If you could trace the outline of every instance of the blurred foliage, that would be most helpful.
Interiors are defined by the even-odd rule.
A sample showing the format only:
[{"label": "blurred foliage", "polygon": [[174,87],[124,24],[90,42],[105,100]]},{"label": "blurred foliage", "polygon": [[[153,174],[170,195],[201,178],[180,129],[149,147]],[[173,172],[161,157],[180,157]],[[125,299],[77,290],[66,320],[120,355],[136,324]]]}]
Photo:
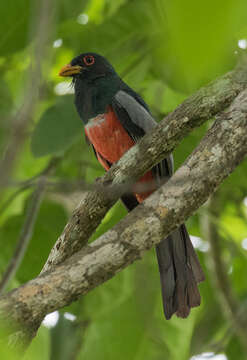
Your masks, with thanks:
[{"label": "blurred foliage", "polygon": [[65,96],[61,99],[60,97],[54,106],[48,108],[42,115],[32,135],[31,149],[35,157],[47,155],[64,153],[65,150],[78,139],[81,131],[81,122],[76,115],[76,113],[71,96]]},{"label": "blurred foliage", "polygon": [[[103,172],[92,151],[85,142],[82,125],[75,111],[69,82],[65,82],[57,75],[60,68],[81,52],[94,51],[106,56],[128,84],[141,93],[157,120],[172,110],[191,93],[216,77],[231,69],[244,49],[238,48],[238,40],[247,38],[247,0],[209,0],[205,2],[176,0],[123,0],[119,1],[101,0],[76,1],[54,0],[53,28],[48,45],[48,56],[41,59],[42,69],[42,81],[38,105],[34,112],[28,130],[28,137],[20,153],[13,175],[14,184],[6,188],[0,202],[0,275],[3,274],[17,242],[33,187],[17,184],[40,174],[54,155],[60,159],[51,179],[56,185],[48,188],[37,219],[31,241],[22,263],[10,285],[9,290],[38,275],[54,242],[62,230],[83,191],[76,183],[83,180],[91,184]],[[120,359],[156,359],[187,360],[194,354],[211,351],[224,352],[229,359],[246,359],[246,355],[218,299],[218,291],[214,281],[215,276],[209,261],[210,253],[201,246],[205,237],[201,224],[205,209],[201,210],[187,222],[190,234],[201,238],[197,246],[207,279],[201,286],[202,304],[185,320],[174,318],[168,322],[163,319],[156,260],[153,252],[146,254],[143,260],[132,265],[105,284],[62,311],[57,325],[50,330],[42,326],[25,356],[25,360]],[[33,36],[33,28],[40,21],[35,10],[40,2],[27,0],[10,0],[0,2],[1,23],[0,56],[1,79],[0,84],[0,152],[4,153],[12,125],[10,121],[14,113],[22,104],[28,94],[25,87],[30,65],[33,61],[30,50],[38,39]],[[246,307],[247,289],[246,279],[247,263],[246,243],[247,235],[247,209],[245,199],[247,195],[247,165],[243,162],[223,184],[219,193],[221,212],[217,222],[217,227],[222,238],[222,254],[228,270],[230,283],[241,305]],[[209,126],[205,124],[183,140],[175,152],[175,163],[177,168],[194,149]],[[118,202],[109,212],[91,240],[95,239],[117,223],[127,212]],[[19,357],[9,352],[5,346],[0,346],[0,359],[14,359]],[[73,313],[77,319],[66,319],[64,312]],[[56,186],[60,182],[65,186]]]}]

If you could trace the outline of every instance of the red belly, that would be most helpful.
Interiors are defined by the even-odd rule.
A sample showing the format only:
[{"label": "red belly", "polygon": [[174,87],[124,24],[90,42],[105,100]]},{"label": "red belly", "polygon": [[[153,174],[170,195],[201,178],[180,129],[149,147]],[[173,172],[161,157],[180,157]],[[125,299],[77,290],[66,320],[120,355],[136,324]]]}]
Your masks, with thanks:
[{"label": "red belly", "polygon": [[[127,151],[135,144],[122,125],[111,108],[109,108],[106,114],[99,115],[93,119],[92,118],[85,127],[85,132],[87,137],[93,146],[96,152],[98,160],[105,169],[109,171],[109,166],[108,162],[112,164],[118,161],[123,155]],[[148,171],[136,184],[142,188],[145,184],[145,189],[135,192],[135,196],[140,203],[153,192],[151,191],[146,191],[146,187],[152,186],[154,190],[153,182],[154,184],[154,179],[151,171]]]}]

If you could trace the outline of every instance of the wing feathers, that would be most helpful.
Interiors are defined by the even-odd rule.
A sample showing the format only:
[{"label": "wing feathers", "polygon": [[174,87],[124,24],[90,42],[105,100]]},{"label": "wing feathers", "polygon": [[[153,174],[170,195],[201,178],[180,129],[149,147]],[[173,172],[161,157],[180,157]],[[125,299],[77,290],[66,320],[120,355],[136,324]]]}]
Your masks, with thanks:
[{"label": "wing feathers", "polygon": [[[122,90],[118,91],[114,98],[117,106],[120,108],[124,109],[128,114],[130,121],[136,126],[140,129],[142,130],[142,136],[149,131],[154,128],[157,124],[156,122],[151,115],[135,98],[135,97]],[[120,120],[121,122],[121,117]]]}]

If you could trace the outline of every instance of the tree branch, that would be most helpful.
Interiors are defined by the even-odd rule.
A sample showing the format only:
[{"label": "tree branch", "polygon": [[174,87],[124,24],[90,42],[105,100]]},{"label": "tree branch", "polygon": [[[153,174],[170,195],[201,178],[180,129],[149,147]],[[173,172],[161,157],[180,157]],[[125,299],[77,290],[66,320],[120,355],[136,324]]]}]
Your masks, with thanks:
[{"label": "tree branch", "polygon": [[196,149],[170,180],[123,219],[117,225],[94,242],[77,253],[63,263],[46,272],[22,286],[0,297],[0,321],[11,318],[20,328],[25,327],[26,335],[33,336],[45,314],[60,308],[70,303],[112,277],[141,256],[154,245],[158,243],[196,211],[243,159],[247,153],[247,90],[244,90],[235,100],[229,109],[217,118],[215,122]]},{"label": "tree branch", "polygon": [[[164,119],[152,132],[148,134],[135,146],[130,149],[97,183],[97,189],[87,193],[73,214],[69,222],[66,226],[62,234],[56,242],[44,267],[42,272],[46,271],[55,265],[60,263],[78,251],[87,244],[88,240],[98,226],[109,209],[121,196],[126,189],[126,186],[131,180],[133,184],[138,179],[148,170],[167,156],[179,143],[188,133],[230,105],[231,101],[247,86],[247,64],[243,63],[240,67],[218,79],[195,93]],[[118,191],[112,191],[115,184],[117,187]],[[113,188],[109,186],[107,192],[106,187],[109,183]],[[143,154],[148,154],[144,158]]]}]

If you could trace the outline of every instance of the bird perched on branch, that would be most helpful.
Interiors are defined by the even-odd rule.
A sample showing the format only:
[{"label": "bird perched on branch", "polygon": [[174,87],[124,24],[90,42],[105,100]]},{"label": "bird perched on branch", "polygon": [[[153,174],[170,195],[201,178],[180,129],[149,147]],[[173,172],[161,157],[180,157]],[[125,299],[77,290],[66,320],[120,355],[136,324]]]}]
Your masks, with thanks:
[{"label": "bird perched on branch", "polygon": [[[120,78],[110,63],[102,56],[91,52],[82,54],[76,57],[67,65],[62,68],[59,75],[66,77],[72,77],[75,90],[75,106],[84,124],[86,138],[92,146],[98,160],[105,170],[109,170],[112,164],[118,161],[122,155],[136,143],[139,139],[157,125],[143,99]],[[156,250],[159,267],[164,311],[165,316],[168,320],[175,312],[178,317],[187,317],[191,308],[200,305],[200,295],[197,284],[205,278],[184,223],[182,225],[156,246]],[[138,184],[145,185],[145,189],[138,188],[131,194],[126,194],[121,198],[129,212],[140,203],[172,175],[173,171],[173,159],[171,154],[139,179]]]}]

